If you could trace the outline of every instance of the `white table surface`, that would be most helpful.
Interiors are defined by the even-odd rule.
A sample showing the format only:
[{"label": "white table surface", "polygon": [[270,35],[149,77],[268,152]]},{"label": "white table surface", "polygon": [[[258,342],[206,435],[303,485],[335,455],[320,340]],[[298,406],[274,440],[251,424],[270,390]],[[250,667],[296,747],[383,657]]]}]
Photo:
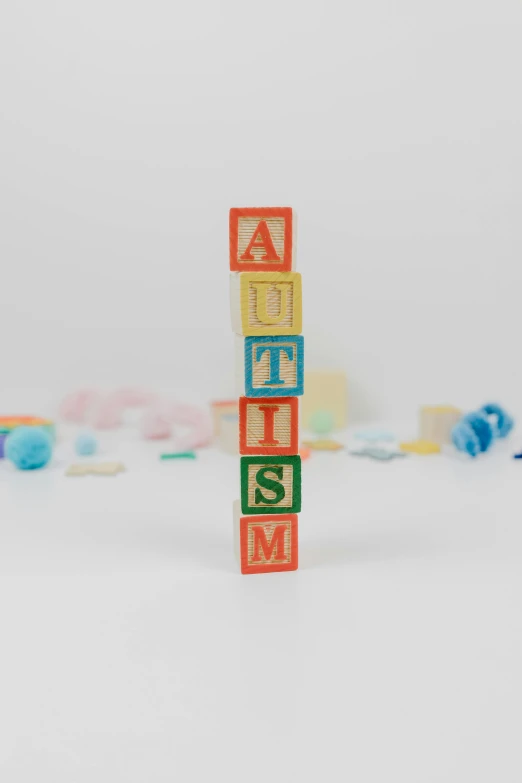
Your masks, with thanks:
[{"label": "white table surface", "polygon": [[522,778],[522,463],[510,458],[518,443],[500,444],[476,462],[446,456],[412,457],[385,464],[332,453],[316,454],[302,466],[304,509],[299,518],[300,566],[299,572],[241,577],[232,554],[232,501],[237,497],[238,459],[209,448],[194,461],[159,462],[157,454],[169,446],[115,438],[102,458],[124,460],[128,472],[116,477],[65,478],[71,446],[59,446],[52,467],[29,475],[0,462],[0,563],[1,585],[0,692],[0,780],[4,783],[89,783],[238,780],[430,783],[434,781],[519,783]]}]

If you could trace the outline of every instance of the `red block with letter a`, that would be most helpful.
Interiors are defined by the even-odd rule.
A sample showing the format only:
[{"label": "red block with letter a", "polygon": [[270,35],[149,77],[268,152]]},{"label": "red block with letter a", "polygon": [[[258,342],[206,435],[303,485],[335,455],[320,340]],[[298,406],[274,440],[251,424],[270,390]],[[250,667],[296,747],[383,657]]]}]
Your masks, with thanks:
[{"label": "red block with letter a", "polygon": [[257,398],[239,397],[239,450],[241,455],[272,455],[277,456],[298,454],[299,448],[298,419],[298,397],[279,397]]},{"label": "red block with letter a", "polygon": [[298,570],[298,543],[297,514],[285,514],[281,515],[237,516],[236,521],[237,528],[236,534],[239,538],[237,547],[242,574],[251,574]]},{"label": "red block with letter a", "polygon": [[235,272],[292,272],[293,262],[293,213],[290,207],[261,207],[259,208],[231,208],[230,213],[230,271]]}]

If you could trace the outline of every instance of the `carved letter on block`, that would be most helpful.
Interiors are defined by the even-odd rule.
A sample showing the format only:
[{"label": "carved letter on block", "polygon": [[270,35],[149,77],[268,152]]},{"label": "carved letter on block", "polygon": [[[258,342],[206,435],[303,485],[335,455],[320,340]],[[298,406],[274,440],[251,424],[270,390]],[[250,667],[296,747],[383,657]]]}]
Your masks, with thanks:
[{"label": "carved letter on block", "polygon": [[291,271],[293,266],[293,220],[292,209],[287,207],[268,208],[231,208],[230,213],[230,271],[241,272],[272,271],[278,272]]},{"label": "carved letter on block", "polygon": [[236,337],[236,366],[238,395],[254,398],[265,397],[294,397],[303,395],[304,341],[302,335],[275,337]]},{"label": "carved letter on block", "polygon": [[232,327],[235,332],[246,336],[265,335],[296,335],[302,331],[302,300],[301,277],[300,273],[262,273],[230,274],[230,298]]},{"label": "carved letter on block", "polygon": [[298,398],[294,397],[249,398],[241,397],[239,401],[239,428],[240,454],[249,455],[290,455],[295,454],[299,451],[298,434]]},{"label": "carved letter on block", "polygon": [[258,514],[269,513],[273,514],[290,513],[298,513],[301,509],[301,461],[298,455],[292,456],[247,456],[241,457],[241,508],[243,514]]},{"label": "carved letter on block", "polygon": [[240,504],[237,500],[234,504],[234,532],[236,552],[240,565],[242,574],[265,573],[279,571],[296,570],[298,566],[298,541],[297,514],[288,514],[277,516],[270,515],[241,517]]}]

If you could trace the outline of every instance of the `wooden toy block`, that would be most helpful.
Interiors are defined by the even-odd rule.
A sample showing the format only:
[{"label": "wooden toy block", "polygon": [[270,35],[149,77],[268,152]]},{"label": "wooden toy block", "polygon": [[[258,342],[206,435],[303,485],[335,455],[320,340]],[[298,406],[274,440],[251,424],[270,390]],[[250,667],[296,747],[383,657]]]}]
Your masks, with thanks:
[{"label": "wooden toy block", "polygon": [[230,271],[247,272],[266,271],[279,272],[291,271],[293,267],[294,231],[293,209],[286,207],[263,207],[261,208],[231,208],[230,213]]},{"label": "wooden toy block", "polygon": [[306,371],[305,376],[305,393],[303,397],[301,408],[301,426],[306,430],[311,428],[311,422],[314,415],[319,412],[326,412],[331,414],[333,418],[333,430],[339,430],[345,428],[347,424],[347,381],[345,373],[341,371]]},{"label": "wooden toy block", "polygon": [[294,397],[303,395],[304,339],[300,334],[294,336],[236,337],[236,382],[238,395],[252,398],[267,397]]},{"label": "wooden toy block", "polygon": [[276,456],[244,456],[240,458],[241,504],[242,513],[247,515],[256,514],[267,514],[298,513],[301,509],[301,460],[298,455],[286,456]]},{"label": "wooden toy block", "polygon": [[220,400],[211,402],[211,410],[213,425],[214,436],[218,438],[221,426],[221,420],[223,416],[234,414],[238,414],[238,404],[236,399],[232,400]]},{"label": "wooden toy block", "polygon": [[223,416],[221,420],[221,427],[218,439],[219,448],[226,453],[238,455],[239,451],[239,419],[237,413]]},{"label": "wooden toy block", "polygon": [[268,514],[261,516],[241,516],[240,501],[235,501],[234,506],[234,541],[237,561],[243,574],[265,573],[296,570],[298,566],[298,530],[297,515],[292,513],[276,516]]},{"label": "wooden toy block", "polygon": [[460,409],[449,405],[441,405],[437,406],[424,406],[420,408],[419,415],[419,439],[432,442],[441,445],[451,443],[451,432],[453,428],[462,417],[463,413]]},{"label": "wooden toy block", "polygon": [[125,467],[122,463],[116,462],[113,463],[110,462],[106,463],[79,463],[70,465],[66,473],[67,476],[101,475],[107,475],[105,476],[115,475],[125,471]]},{"label": "wooden toy block", "polygon": [[245,336],[266,335],[294,335],[302,332],[302,292],[301,277],[299,273],[250,272],[241,274],[235,273],[230,274],[230,295],[232,330]]},{"label": "wooden toy block", "polygon": [[298,397],[249,398],[241,397],[239,401],[239,450],[242,455],[290,455],[297,454],[299,449],[298,426]]}]

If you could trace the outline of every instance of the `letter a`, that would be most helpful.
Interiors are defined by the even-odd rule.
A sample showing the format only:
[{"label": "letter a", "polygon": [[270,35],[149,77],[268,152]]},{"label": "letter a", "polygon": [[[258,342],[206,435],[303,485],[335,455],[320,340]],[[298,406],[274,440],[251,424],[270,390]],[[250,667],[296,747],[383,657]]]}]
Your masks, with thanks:
[{"label": "letter a", "polygon": [[240,261],[257,261],[252,252],[252,248],[262,248],[266,252],[264,256],[257,260],[265,262],[275,261],[281,261],[280,257],[277,255],[268,226],[265,220],[261,220],[253,234],[251,239],[245,251],[240,257]]},{"label": "letter a", "polygon": [[251,562],[261,562],[263,558],[267,561],[285,560],[285,525],[279,525],[273,529],[272,535],[269,543],[265,531],[265,529],[260,525],[253,526],[253,554]]}]

